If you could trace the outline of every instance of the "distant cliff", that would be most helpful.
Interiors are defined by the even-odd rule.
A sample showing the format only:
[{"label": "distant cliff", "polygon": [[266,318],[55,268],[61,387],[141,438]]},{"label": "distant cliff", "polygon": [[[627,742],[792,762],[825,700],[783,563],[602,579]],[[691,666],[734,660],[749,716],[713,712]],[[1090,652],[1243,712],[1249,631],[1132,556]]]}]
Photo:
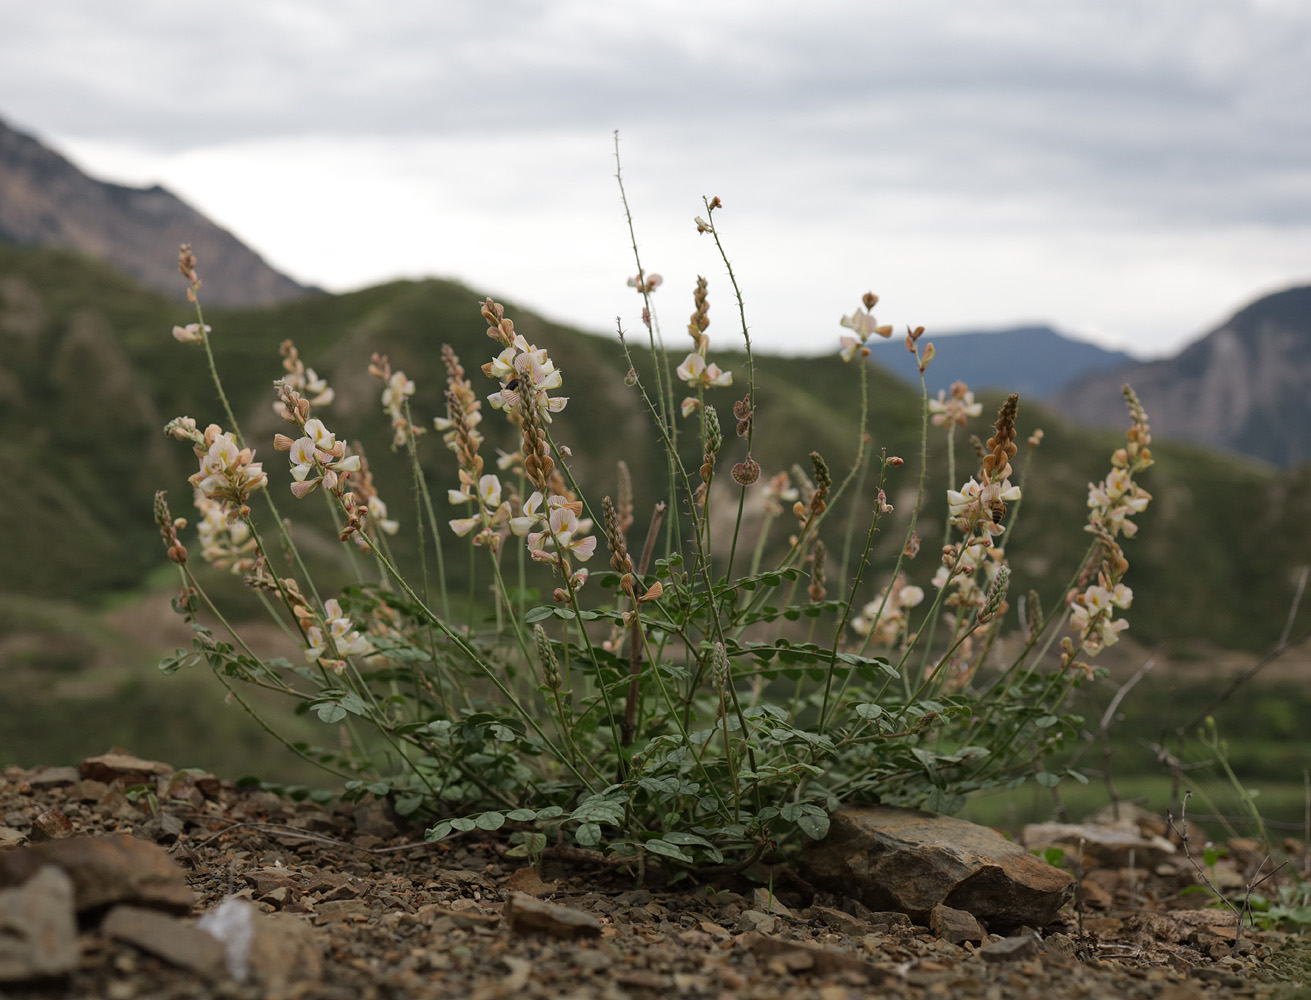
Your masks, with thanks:
[{"label": "distant cliff", "polygon": [[270,267],[255,252],[162,187],[136,188],[97,181],[35,139],[0,123],[0,243],[71,250],[108,263],[146,286],[177,298],[184,294],[184,285],[174,266],[179,243],[190,242],[199,258],[207,304],[239,307],[269,305],[298,298],[313,292]]},{"label": "distant cliff", "polygon": [[1171,359],[1127,365],[1083,376],[1050,395],[1049,404],[1079,423],[1096,426],[1120,426],[1124,412],[1117,389],[1124,381],[1132,384],[1150,415],[1154,435],[1197,442],[1284,466],[1311,461],[1311,301],[1311,286],[1300,286],[1260,298]]}]

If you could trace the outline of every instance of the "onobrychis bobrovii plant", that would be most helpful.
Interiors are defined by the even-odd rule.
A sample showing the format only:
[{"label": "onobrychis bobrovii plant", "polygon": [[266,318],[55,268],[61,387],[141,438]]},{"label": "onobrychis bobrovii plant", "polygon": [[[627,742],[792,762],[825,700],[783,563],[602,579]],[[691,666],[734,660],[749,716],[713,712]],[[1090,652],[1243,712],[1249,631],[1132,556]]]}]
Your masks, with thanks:
[{"label": "onobrychis bobrovii plant", "polygon": [[[261,658],[211,600],[189,561],[184,520],[173,517],[162,493],[155,508],[168,553],[184,578],[177,606],[198,632],[193,649],[168,658],[164,670],[204,661],[240,701],[243,683],[282,693],[315,714],[327,728],[320,748],[286,744],[339,776],[347,795],[391,795],[398,811],[424,822],[430,838],[508,827],[524,852],[539,852],[548,837],[639,867],[653,857],[685,868],[746,864],[801,837],[822,837],[834,806],[874,800],[954,810],[970,791],[1025,779],[1069,731],[1062,704],[1089,672],[1085,659],[1116,640],[1130,599],[1122,543],[1149,499],[1135,479],[1151,463],[1146,415],[1130,392],[1130,437],[1089,497],[1091,545],[1062,602],[1047,609],[1031,594],[1022,623],[1010,621],[1013,574],[1004,551],[1024,494],[1017,470],[1019,398],[1006,399],[968,477],[937,503],[925,494],[931,429],[945,429],[950,481],[956,485],[954,434],[981,410],[963,383],[931,400],[921,392],[919,467],[874,446],[866,340],[892,332],[873,317],[874,294],[842,320],[841,361],[854,362],[860,405],[849,426],[852,461],[838,472],[816,451],[764,473],[753,453],[761,414],[745,311],[719,230],[720,199],[708,199],[694,228],[717,247],[733,290],[747,362],[736,376],[710,360],[708,281],[697,278],[688,330],[693,346],[681,359],[667,355],[652,298],[663,280],[637,263],[645,348],[619,330],[630,390],[663,448],[663,484],[657,496],[636,496],[627,464],[619,461],[617,496],[590,496],[554,433],[566,377],[545,346],[529,342],[491,298],[477,304],[493,344],[478,389],[453,349],[442,347],[445,410],[428,424],[411,413],[416,384],[380,353],[369,359],[396,454],[407,459],[419,514],[411,529],[392,521],[363,453],[331,430],[332,390],[287,341],[270,402],[292,429],[270,443],[288,456],[289,495],[276,496],[227,403],[199,303],[200,280],[189,248],[179,258],[197,318],[174,335],[204,351],[222,406],[219,425],[178,417],[166,430],[194,448],[200,468],[191,479],[203,560],[242,577],[286,634],[294,656]],[[282,508],[322,502],[359,570],[355,583],[321,593]],[[457,601],[445,585],[457,548],[467,551],[470,591]],[[934,565],[919,569],[921,521],[944,526]],[[422,561],[414,580],[399,570],[392,551],[402,529]],[[918,327],[903,338],[923,372],[935,354]],[[902,535],[892,560],[874,559],[875,540],[893,524]],[[896,523],[889,495],[896,491],[916,498]],[[1003,628],[1020,637],[1001,658]],[[492,459],[485,433],[508,445]],[[1063,629],[1058,655],[1044,656]],[[733,413],[731,437],[719,412]]]}]

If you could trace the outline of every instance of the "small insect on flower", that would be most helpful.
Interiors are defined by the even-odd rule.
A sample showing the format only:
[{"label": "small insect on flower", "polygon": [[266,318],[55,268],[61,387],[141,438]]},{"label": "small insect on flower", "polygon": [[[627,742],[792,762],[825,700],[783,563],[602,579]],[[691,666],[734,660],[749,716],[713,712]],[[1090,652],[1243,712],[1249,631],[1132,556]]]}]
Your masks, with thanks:
[{"label": "small insect on flower", "polygon": [[990,504],[990,513],[991,519],[994,524],[1001,524],[1007,513],[1008,509],[1006,504],[999,499],[994,499]]},{"label": "small insect on flower", "polygon": [[521,384],[521,380],[518,376],[514,376],[506,383],[502,387],[500,391],[501,398],[506,409],[513,409],[518,406],[522,398],[519,389]]}]

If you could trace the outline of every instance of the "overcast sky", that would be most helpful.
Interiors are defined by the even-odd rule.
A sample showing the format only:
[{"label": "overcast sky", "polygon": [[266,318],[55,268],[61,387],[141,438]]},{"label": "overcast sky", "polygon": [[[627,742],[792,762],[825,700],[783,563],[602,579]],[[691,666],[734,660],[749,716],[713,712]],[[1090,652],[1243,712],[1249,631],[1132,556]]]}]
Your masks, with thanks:
[{"label": "overcast sky", "polygon": [[400,276],[450,276],[595,332],[639,325],[640,300],[623,283],[636,270],[614,178],[613,131],[617,128],[643,265],[667,278],[655,301],[668,336],[684,328],[696,274],[710,277],[713,339],[733,334],[730,290],[711,241],[692,226],[703,196],[720,196],[719,230],[741,282],[754,344],[778,351],[815,352],[835,347],[839,320],[868,288],[880,294],[879,320],[941,332],[1047,321],[1069,334],[1148,357],[1172,353],[1259,294],[1311,279],[1311,3],[1300,0],[508,0],[230,0],[186,3],[175,0],[0,0],[0,118],[37,136],[101,179],[166,185],[299,280],[343,291]]}]

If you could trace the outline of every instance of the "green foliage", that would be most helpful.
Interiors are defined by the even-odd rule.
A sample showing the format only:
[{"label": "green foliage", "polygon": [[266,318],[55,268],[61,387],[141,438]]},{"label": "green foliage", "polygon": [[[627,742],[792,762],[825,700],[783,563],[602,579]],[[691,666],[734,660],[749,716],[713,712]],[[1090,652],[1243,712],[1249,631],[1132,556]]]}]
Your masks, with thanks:
[{"label": "green foliage", "polygon": [[1283,929],[1297,931],[1311,924],[1311,881],[1300,880],[1278,886],[1274,895],[1252,893],[1248,899],[1255,925],[1263,929]]}]

